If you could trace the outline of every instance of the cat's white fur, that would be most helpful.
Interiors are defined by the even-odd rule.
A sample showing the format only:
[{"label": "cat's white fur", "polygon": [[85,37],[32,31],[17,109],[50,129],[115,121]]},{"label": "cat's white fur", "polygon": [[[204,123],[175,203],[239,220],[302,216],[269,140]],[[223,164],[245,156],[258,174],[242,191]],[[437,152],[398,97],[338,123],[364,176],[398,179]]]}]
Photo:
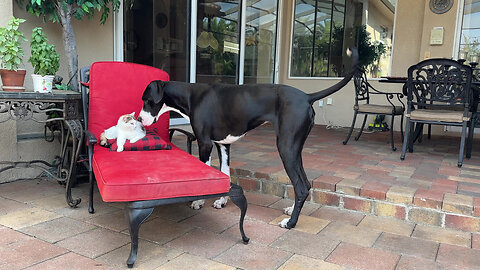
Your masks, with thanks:
[{"label": "cat's white fur", "polygon": [[122,152],[124,149],[124,145],[127,139],[131,144],[143,138],[146,134],[145,128],[143,126],[139,121],[135,119],[135,112],[120,116],[118,120],[117,125],[111,127],[105,130],[101,135],[101,145],[105,145],[107,140],[112,139],[117,139],[117,152]]}]

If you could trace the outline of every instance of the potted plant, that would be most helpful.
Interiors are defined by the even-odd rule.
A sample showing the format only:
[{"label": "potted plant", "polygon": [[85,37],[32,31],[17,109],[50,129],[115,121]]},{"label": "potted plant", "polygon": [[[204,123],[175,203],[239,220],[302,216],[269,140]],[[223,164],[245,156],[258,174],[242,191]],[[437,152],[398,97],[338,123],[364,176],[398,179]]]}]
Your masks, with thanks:
[{"label": "potted plant", "polygon": [[19,24],[26,21],[23,19],[12,17],[12,18],[5,27],[0,28],[0,58],[1,66],[0,73],[2,81],[2,89],[5,91],[25,91],[24,82],[26,71],[25,69],[20,69],[20,65],[23,63],[22,58],[24,55],[23,49],[21,45],[21,41],[25,41],[27,40],[19,29]]},{"label": "potted plant", "polygon": [[59,68],[59,54],[57,53],[53,44],[48,44],[48,40],[41,27],[37,27],[32,30],[32,37],[30,42],[31,50],[31,56],[28,61],[31,63],[34,69],[34,74],[31,75],[33,80],[34,91],[45,93],[51,92],[53,84],[54,77]]}]

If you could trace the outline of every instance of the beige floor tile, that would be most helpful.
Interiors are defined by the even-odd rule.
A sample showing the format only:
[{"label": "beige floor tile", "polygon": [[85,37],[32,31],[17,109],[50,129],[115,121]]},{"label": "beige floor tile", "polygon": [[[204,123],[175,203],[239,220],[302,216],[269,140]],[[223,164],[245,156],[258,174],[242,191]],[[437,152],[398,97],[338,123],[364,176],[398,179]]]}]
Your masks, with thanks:
[{"label": "beige floor tile", "polygon": [[[137,254],[137,258],[134,267],[137,269],[155,269],[169,261],[179,256],[182,252],[178,250],[170,248],[166,248],[156,244],[141,240],[140,240]],[[109,252],[95,259],[95,260],[107,265],[120,268],[127,268],[126,261],[128,259],[130,252],[130,246],[129,244]]]},{"label": "beige floor tile", "polygon": [[185,253],[181,255],[158,268],[158,270],[183,270],[187,269],[206,270],[233,270],[237,268],[230,266],[201,257]]},{"label": "beige floor tile", "polygon": [[381,233],[380,231],[373,230],[354,226],[340,222],[332,222],[318,234],[324,235],[341,241],[366,247],[371,247]]},{"label": "beige floor tile", "polygon": [[100,228],[92,230],[68,238],[58,242],[56,245],[62,247],[89,258],[95,258],[111,251],[127,244],[130,243],[130,237],[126,235],[119,233],[114,232]]},{"label": "beige floor tile", "polygon": [[427,226],[417,225],[411,237],[415,237],[433,241],[460,246],[469,247],[471,246],[471,234],[467,232],[464,232],[456,230]]},{"label": "beige floor tile", "polygon": [[[301,215],[294,229],[300,231],[313,234],[316,234],[326,227],[330,222],[330,221],[314,217]],[[283,216],[278,217],[270,222],[270,224],[274,225],[278,225],[283,219],[288,218],[290,217],[286,215],[281,215]]]},{"label": "beige floor tile", "polygon": [[25,209],[6,214],[7,215],[0,216],[0,224],[14,229],[18,229],[34,225],[43,222],[52,220],[61,217],[58,214],[38,208],[28,208]]},{"label": "beige floor tile", "polygon": [[342,270],[347,268],[330,263],[320,260],[300,255],[295,254],[286,262],[277,269],[280,270]]},{"label": "beige floor tile", "polygon": [[369,229],[392,233],[401,235],[410,236],[414,228],[414,224],[411,224],[402,220],[398,220],[391,218],[380,217],[374,216],[366,216],[357,226],[361,228]]},{"label": "beige floor tile", "polygon": [[78,234],[97,228],[93,225],[89,224],[79,221],[64,217],[56,219],[20,229],[19,231],[23,232],[27,234],[51,243],[55,243],[56,242]]}]

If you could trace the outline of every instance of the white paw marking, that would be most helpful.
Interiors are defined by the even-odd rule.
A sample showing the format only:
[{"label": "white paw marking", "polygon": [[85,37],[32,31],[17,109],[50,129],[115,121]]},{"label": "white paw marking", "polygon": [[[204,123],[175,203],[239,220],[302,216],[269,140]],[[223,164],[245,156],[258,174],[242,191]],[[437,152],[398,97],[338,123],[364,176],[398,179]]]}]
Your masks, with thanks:
[{"label": "white paw marking", "polygon": [[284,213],[287,215],[291,216],[294,208],[294,203],[292,206],[284,208]]},{"label": "white paw marking", "polygon": [[117,151],[118,152],[122,152],[124,150],[123,146],[118,146]]},{"label": "white paw marking", "polygon": [[215,201],[212,206],[217,209],[221,209],[222,208],[227,204],[228,198],[229,197],[221,197]]},{"label": "white paw marking", "polygon": [[286,218],[282,220],[279,224],[280,227],[285,228],[287,227],[287,224],[290,219],[291,218]]},{"label": "white paw marking", "polygon": [[190,206],[192,209],[197,210],[203,207],[203,206],[205,202],[205,200],[195,200],[197,201],[193,201]]}]

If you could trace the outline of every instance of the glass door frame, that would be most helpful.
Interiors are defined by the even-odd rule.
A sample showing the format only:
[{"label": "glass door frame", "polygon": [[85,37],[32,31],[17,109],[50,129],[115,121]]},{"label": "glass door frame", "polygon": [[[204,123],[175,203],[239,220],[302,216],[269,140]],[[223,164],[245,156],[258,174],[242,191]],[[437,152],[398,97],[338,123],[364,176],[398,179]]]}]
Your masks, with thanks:
[{"label": "glass door frame", "polygon": [[[190,10],[189,14],[190,26],[190,38],[189,42],[190,46],[189,69],[189,83],[196,83],[196,58],[197,54],[196,49],[190,49],[197,47],[197,22],[198,0],[190,0]],[[113,61],[124,61],[124,9],[123,11],[124,5],[122,0],[120,3],[119,11],[114,13],[113,20]],[[240,85],[244,84],[245,45],[246,18],[247,0],[240,0],[240,33],[239,56],[238,79],[238,84]],[[277,6],[276,31],[276,36],[274,62],[275,62],[273,74],[273,83],[278,83],[279,77],[279,67],[281,31],[280,31],[282,20],[283,0],[278,0]],[[183,118],[177,119],[170,119],[170,124],[173,125],[187,124],[190,122]]]}]

